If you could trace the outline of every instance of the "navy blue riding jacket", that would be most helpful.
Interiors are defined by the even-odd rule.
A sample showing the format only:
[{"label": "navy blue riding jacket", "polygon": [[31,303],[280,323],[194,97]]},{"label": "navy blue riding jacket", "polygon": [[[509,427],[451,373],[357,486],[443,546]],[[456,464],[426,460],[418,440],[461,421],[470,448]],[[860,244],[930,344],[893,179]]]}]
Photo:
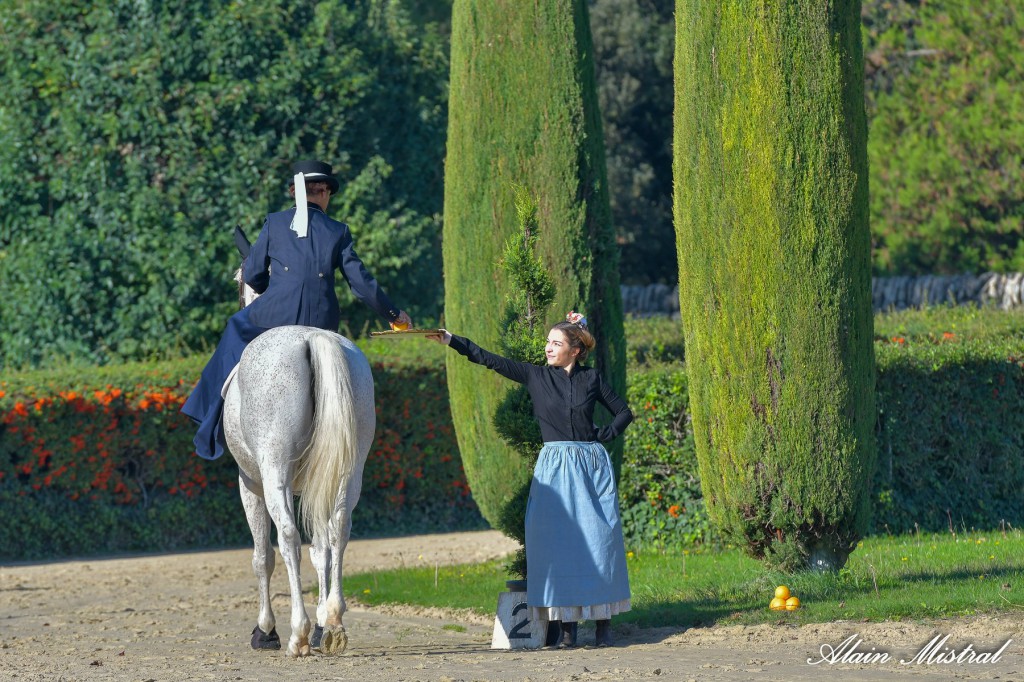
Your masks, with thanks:
[{"label": "navy blue riding jacket", "polygon": [[300,239],[290,227],[296,208],[269,215],[243,266],[243,279],[261,296],[250,305],[249,318],[253,324],[267,328],[289,325],[302,325],[337,331],[340,321],[339,303],[334,288],[334,271],[340,269],[354,295],[388,321],[395,322],[400,312],[365,268],[354,250],[352,236],[347,225],[329,218],[315,203],[309,203],[307,237]]}]

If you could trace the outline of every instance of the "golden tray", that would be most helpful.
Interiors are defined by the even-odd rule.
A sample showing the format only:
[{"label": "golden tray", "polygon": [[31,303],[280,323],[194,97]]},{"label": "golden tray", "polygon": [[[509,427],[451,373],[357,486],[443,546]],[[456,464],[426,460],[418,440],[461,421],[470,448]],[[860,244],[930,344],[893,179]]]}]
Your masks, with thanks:
[{"label": "golden tray", "polygon": [[405,336],[421,336],[434,334],[443,336],[444,331],[440,329],[409,329],[405,330],[398,330],[376,331],[369,333],[372,338],[393,338]]}]

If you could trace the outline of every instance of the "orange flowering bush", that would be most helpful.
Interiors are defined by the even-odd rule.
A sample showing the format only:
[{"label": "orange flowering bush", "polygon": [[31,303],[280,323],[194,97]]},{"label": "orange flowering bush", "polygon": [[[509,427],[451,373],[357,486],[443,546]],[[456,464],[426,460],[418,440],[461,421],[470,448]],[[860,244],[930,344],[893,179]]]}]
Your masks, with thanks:
[{"label": "orange flowering bush", "polygon": [[73,501],[83,498],[117,505],[148,504],[156,494],[195,496],[213,480],[233,487],[236,475],[230,466],[205,467],[194,455],[191,447],[192,429],[189,421],[178,412],[189,388],[180,381],[170,386],[137,385],[128,390],[110,385],[87,392],[61,391],[54,395],[41,395],[0,405],[0,483],[22,496],[47,489],[58,492]]},{"label": "orange flowering bush", "polygon": [[631,373],[627,397],[636,418],[626,431],[623,464],[619,488],[621,513],[627,545],[634,548],[676,549],[708,541],[710,533],[710,525],[703,502],[692,432],[688,412],[686,375],[682,368],[662,367]]},{"label": "orange flowering bush", "polygon": [[485,526],[472,499],[462,466],[451,418],[443,364],[406,366],[399,371],[395,365],[373,364],[377,409],[376,439],[369,454],[363,479],[362,495],[354,514],[354,531],[363,533],[391,531],[399,528],[406,532]]},{"label": "orange flowering bush", "polygon": [[[155,550],[251,542],[237,490],[237,469],[230,455],[211,462],[196,457],[193,446],[194,426],[179,412],[198,372],[194,360],[151,367],[138,366],[126,374],[95,373],[86,379],[106,378],[109,382],[89,388],[79,377],[50,372],[45,382],[0,382],[0,508],[8,521],[0,531],[0,559],[24,559],[71,554]],[[441,362],[374,364],[377,408],[377,435],[364,472],[363,493],[354,515],[354,533],[407,532],[481,526],[481,520],[466,484],[451,424]]]}]

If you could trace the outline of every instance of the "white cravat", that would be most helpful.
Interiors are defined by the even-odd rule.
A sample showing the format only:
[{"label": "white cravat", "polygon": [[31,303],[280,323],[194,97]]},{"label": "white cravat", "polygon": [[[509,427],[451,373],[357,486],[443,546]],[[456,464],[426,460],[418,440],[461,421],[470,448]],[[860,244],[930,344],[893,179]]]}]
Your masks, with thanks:
[{"label": "white cravat", "polygon": [[308,230],[308,212],[304,174],[300,172],[294,176],[294,181],[296,204],[296,212],[292,222],[291,229],[296,233],[298,238],[306,238]]}]

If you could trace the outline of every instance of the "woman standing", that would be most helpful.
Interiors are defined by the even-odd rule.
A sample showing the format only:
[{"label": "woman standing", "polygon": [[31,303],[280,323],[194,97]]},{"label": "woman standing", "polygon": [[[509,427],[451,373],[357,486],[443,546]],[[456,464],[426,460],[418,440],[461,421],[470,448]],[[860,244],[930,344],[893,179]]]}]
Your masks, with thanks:
[{"label": "woman standing", "polygon": [[[532,618],[550,622],[547,645],[577,646],[577,623],[581,620],[596,620],[596,646],[611,645],[610,618],[630,609],[630,594],[614,471],[608,454],[602,444],[619,436],[634,417],[625,402],[614,393],[597,370],[581,364],[596,344],[583,316],[570,311],[565,321],[550,328],[545,349],[547,367],[511,360],[482,349],[468,339],[447,333],[427,336],[451,347],[463,356],[527,387],[544,442],[534,472],[526,514],[527,600]],[[598,401],[613,413],[613,423],[600,427],[593,425],[593,411]]]}]

